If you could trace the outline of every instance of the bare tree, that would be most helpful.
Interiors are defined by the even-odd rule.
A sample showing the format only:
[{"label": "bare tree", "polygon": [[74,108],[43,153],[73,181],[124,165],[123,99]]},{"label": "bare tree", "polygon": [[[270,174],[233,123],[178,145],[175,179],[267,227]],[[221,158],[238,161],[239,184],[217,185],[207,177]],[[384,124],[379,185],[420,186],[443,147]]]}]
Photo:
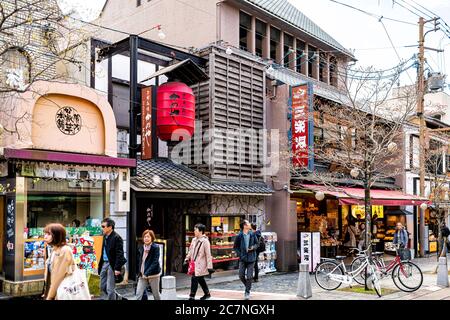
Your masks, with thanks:
[{"label": "bare tree", "polygon": [[[362,182],[366,194],[358,200],[364,201],[365,208],[366,234],[366,248],[371,241],[371,201],[370,191],[374,184],[386,178],[393,178],[403,173],[402,157],[403,133],[403,126],[416,108],[416,96],[414,88],[407,90],[394,90],[399,77],[407,68],[407,61],[394,68],[384,72],[369,68],[350,69],[339,74],[343,84],[342,91],[334,97],[338,104],[315,98],[314,124],[316,132],[314,147],[312,151],[316,162],[328,165],[328,172],[309,171],[304,168],[292,167],[291,176],[295,179],[307,178],[326,186],[328,190],[346,192],[337,185],[345,178],[357,184]],[[321,131],[323,136],[316,136]]]},{"label": "bare tree", "polygon": [[[83,57],[86,56],[87,48],[86,44],[92,32],[86,28],[85,24],[69,17],[70,13],[63,15],[55,0],[5,0],[0,2],[0,98],[2,102],[0,109],[0,119],[8,119],[7,124],[3,128],[7,133],[17,134],[17,125],[24,121],[31,121],[31,116],[27,114],[15,115],[15,105],[14,100],[20,97],[24,92],[33,91],[33,84],[39,81],[68,81],[67,75],[60,72],[63,66],[74,65],[81,69],[85,67]],[[36,92],[39,96],[46,93]]]}]

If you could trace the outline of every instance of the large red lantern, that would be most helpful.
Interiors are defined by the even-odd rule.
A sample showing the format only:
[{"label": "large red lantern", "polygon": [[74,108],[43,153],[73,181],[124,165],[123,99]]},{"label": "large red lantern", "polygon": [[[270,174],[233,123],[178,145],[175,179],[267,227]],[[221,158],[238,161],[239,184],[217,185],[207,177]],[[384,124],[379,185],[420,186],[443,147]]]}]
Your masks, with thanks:
[{"label": "large red lantern", "polygon": [[195,118],[195,97],[191,88],[185,84],[180,82],[169,82],[159,86],[157,92],[157,134],[160,139],[164,141],[178,141],[187,140],[191,138],[194,132]]}]

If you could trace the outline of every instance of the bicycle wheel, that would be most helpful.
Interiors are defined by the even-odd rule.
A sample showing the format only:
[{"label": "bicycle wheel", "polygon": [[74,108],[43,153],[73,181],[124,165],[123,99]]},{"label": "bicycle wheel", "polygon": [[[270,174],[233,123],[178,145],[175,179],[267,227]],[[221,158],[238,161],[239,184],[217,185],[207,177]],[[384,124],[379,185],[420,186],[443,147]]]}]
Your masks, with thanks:
[{"label": "bicycle wheel", "polygon": [[[364,264],[365,260],[365,258],[363,257],[357,257],[352,261],[350,269],[351,269],[352,274]],[[365,284],[365,271],[364,271],[362,272],[361,272],[353,278],[358,284],[363,285]]]},{"label": "bicycle wheel", "polygon": [[403,286],[407,288],[411,292],[418,290],[421,286],[423,282],[423,275],[419,267],[413,263],[408,261],[409,262],[403,262],[398,266],[397,271],[397,275],[398,279]]},{"label": "bicycle wheel", "polygon": [[396,265],[393,269],[391,275],[391,277],[394,283],[397,288],[404,292],[412,292],[412,290],[403,286],[401,282],[399,281],[398,276],[398,271],[399,265]]},{"label": "bicycle wheel", "polygon": [[323,289],[330,291],[335,290],[341,286],[341,282],[333,279],[329,276],[335,275],[333,276],[342,276],[344,273],[341,267],[337,263],[329,261],[325,261],[317,265],[315,273],[315,278],[318,285]]},{"label": "bicycle wheel", "polygon": [[368,268],[368,278],[371,282],[374,289],[377,295],[380,297],[382,296],[381,291],[381,286],[379,278],[376,273],[375,267],[373,265]]}]

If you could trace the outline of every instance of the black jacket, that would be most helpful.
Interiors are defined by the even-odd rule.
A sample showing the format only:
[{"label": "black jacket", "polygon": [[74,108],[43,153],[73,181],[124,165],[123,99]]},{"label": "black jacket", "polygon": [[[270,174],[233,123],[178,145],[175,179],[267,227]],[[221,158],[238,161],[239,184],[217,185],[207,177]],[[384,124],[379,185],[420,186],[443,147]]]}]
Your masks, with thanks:
[{"label": "black jacket", "polygon": [[[153,275],[158,275],[161,271],[161,267],[159,263],[160,251],[158,244],[152,243],[149,254],[146,258],[144,266],[144,273],[143,275],[147,277]],[[141,275],[141,268],[142,260],[144,252],[144,246],[140,246],[138,250],[137,259],[137,275]]]},{"label": "black jacket", "polygon": [[127,261],[124,255],[123,245],[123,241],[119,234],[114,231],[107,238],[104,235],[103,239],[102,250],[98,271],[100,275],[104,261],[103,252],[106,247],[106,252],[109,263],[112,268],[116,271],[121,271],[122,267]]},{"label": "black jacket", "polygon": [[237,255],[242,262],[255,262],[257,258],[257,255],[256,250],[258,246],[258,242],[257,237],[255,233],[251,231],[249,231],[250,236],[249,243],[249,249],[251,249],[251,251],[247,252],[245,246],[244,236],[242,231],[241,231],[236,238],[235,242],[234,243],[234,250],[237,254]]}]

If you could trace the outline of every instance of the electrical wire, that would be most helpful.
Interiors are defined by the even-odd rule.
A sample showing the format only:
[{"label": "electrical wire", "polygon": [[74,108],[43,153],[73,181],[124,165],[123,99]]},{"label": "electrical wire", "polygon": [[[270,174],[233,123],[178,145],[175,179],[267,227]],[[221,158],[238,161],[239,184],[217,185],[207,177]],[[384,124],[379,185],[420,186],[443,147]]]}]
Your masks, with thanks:
[{"label": "electrical wire", "polygon": [[419,10],[416,6],[412,5],[404,0],[396,0],[398,1],[396,2],[400,1],[414,10],[420,13],[413,13],[421,17],[422,15],[428,19],[432,19],[434,17],[426,13],[420,9]]}]

